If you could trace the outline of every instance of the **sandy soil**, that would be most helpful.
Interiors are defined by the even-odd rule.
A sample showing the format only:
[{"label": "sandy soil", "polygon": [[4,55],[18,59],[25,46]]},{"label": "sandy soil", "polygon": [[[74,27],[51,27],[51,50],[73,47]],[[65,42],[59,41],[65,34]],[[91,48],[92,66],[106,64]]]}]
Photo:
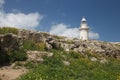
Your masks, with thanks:
[{"label": "sandy soil", "polygon": [[27,72],[28,70],[23,67],[17,67],[14,69],[13,67],[9,66],[5,66],[1,68],[0,69],[0,80],[13,80],[17,78],[21,75]]}]

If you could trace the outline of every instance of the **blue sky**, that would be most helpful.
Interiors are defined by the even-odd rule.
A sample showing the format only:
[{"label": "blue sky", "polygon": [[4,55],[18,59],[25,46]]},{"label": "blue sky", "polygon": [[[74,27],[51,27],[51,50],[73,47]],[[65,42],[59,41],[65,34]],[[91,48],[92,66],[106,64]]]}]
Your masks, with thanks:
[{"label": "blue sky", "polygon": [[[116,41],[120,41],[120,36],[119,38],[120,30],[120,0],[0,0],[0,1],[4,1],[4,5],[3,3],[1,3],[3,8],[4,14],[9,15],[7,14],[11,13],[15,15],[20,13],[24,14],[24,16],[28,16],[25,18],[29,18],[28,15],[33,15],[35,14],[36,16],[32,17],[34,18],[33,22],[38,21],[39,23],[34,24],[33,27],[35,26],[35,29],[42,31],[46,31],[48,32],[53,28],[58,27],[60,30],[60,26],[62,29],[63,25],[65,29],[62,30],[69,30],[67,34],[71,31],[77,28],[79,28],[81,19],[84,15],[86,18],[91,31],[95,34],[99,35],[99,40],[115,42]],[[28,19],[26,19],[26,23],[24,24],[31,23],[32,23],[32,19],[30,22],[27,22]],[[18,18],[22,18],[18,15]],[[12,23],[11,21],[10,21],[11,19],[8,20]],[[34,13],[33,14],[29,14],[32,13]],[[1,22],[3,22],[2,20]],[[38,17],[40,18],[37,18]],[[98,37],[97,38],[98,40]]]}]

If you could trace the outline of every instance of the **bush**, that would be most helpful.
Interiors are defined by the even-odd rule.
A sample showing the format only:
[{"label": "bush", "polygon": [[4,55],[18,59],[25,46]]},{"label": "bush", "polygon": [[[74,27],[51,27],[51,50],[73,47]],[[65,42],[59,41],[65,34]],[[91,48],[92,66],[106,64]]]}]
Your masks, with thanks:
[{"label": "bush", "polygon": [[35,69],[37,65],[34,61],[27,61],[27,62],[24,66],[28,68],[29,69]]},{"label": "bush", "polygon": [[72,40],[67,40],[66,43],[69,44],[73,44],[75,42]]},{"label": "bush", "polygon": [[73,59],[77,59],[83,57],[80,53],[72,51],[70,51],[68,56]]},{"label": "bush", "polygon": [[14,51],[9,54],[9,58],[10,62],[21,61],[23,61],[27,59],[27,56],[24,51]]},{"label": "bush", "polygon": [[23,50],[20,50],[16,51],[11,51],[7,53],[1,54],[0,52],[0,65],[3,65],[5,63],[12,63],[16,61],[23,61],[27,59],[27,56]]},{"label": "bush", "polygon": [[27,41],[24,41],[23,45],[23,49],[28,50],[34,50],[41,51],[45,51],[46,45],[46,44],[41,42],[39,43],[34,43],[36,42],[29,40],[25,40]]},{"label": "bush", "polygon": [[0,28],[0,34],[5,34],[9,33],[18,34],[18,29],[10,27],[4,27]]},{"label": "bush", "polygon": [[[80,54],[72,51],[68,54],[65,54],[64,51],[56,50],[52,50],[52,51],[54,54],[55,55],[49,58],[48,57],[44,57],[44,62],[41,64],[40,64],[35,68],[31,71],[21,77],[20,80],[119,80],[120,78],[120,66],[119,68],[120,64],[120,60],[112,59],[108,59],[110,60],[108,64],[101,64],[98,62],[93,62],[88,59],[89,58],[85,58]],[[60,56],[62,55],[64,54],[68,59],[66,60],[70,62],[70,65],[68,66],[63,65],[62,61],[65,60]]]},{"label": "bush", "polygon": [[40,49],[38,50],[45,51],[46,45],[44,42],[39,42],[41,43],[37,43],[38,48]]},{"label": "bush", "polygon": [[23,46],[22,44],[24,50],[39,50],[39,48],[36,44],[36,43],[30,40],[27,40],[23,42]]},{"label": "bush", "polygon": [[6,54],[4,54],[0,53],[0,65],[3,65],[4,63],[9,61],[9,56]]}]

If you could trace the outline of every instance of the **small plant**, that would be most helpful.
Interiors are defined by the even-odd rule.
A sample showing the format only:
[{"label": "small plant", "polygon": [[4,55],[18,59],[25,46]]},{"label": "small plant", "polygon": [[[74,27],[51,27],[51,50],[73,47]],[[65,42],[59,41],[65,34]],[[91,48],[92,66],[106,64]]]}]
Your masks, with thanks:
[{"label": "small plant", "polygon": [[54,35],[54,38],[59,39],[64,39],[65,37],[64,36],[60,36]]},{"label": "small plant", "polygon": [[9,33],[18,34],[18,29],[11,27],[4,27],[0,28],[0,34],[5,34]]},{"label": "small plant", "polygon": [[75,43],[71,40],[67,40],[66,43],[68,44],[72,44]]},{"label": "small plant", "polygon": [[27,59],[27,56],[24,51],[14,51],[10,53],[9,56],[10,62],[21,61],[23,61]]},{"label": "small plant", "polygon": [[0,51],[0,65],[4,64],[4,63],[9,61],[9,56],[6,54],[2,54]]},{"label": "small plant", "polygon": [[45,51],[46,45],[47,44],[41,42],[36,44],[38,46],[39,50],[44,51]]},{"label": "small plant", "polygon": [[28,68],[29,69],[35,69],[37,65],[34,61],[27,61],[27,62],[24,66]]},{"label": "small plant", "polygon": [[15,63],[15,66],[23,66],[23,64],[18,61]]},{"label": "small plant", "polygon": [[23,42],[23,46],[22,44],[24,50],[39,50],[39,48],[34,41],[28,40],[27,40]]},{"label": "small plant", "polygon": [[80,53],[72,51],[70,51],[69,54],[70,57],[74,59],[81,58],[82,56]]}]

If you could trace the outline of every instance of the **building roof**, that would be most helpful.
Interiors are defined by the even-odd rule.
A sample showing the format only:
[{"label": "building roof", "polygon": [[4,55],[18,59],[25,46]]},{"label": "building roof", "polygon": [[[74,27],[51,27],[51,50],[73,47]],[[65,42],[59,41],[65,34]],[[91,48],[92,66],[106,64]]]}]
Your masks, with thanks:
[{"label": "building roof", "polygon": [[82,21],[87,21],[84,16],[81,21],[84,22]]}]

